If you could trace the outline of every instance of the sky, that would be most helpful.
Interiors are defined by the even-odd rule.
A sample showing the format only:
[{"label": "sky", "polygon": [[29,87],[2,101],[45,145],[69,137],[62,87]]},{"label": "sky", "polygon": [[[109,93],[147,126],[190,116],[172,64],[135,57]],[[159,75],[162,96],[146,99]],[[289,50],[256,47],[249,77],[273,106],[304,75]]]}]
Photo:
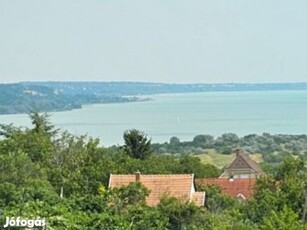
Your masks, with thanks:
[{"label": "sky", "polygon": [[281,0],[43,0],[0,0],[0,83],[28,81],[129,81],[180,83],[241,83],[251,82],[255,83],[276,82],[307,82],[307,0]]}]

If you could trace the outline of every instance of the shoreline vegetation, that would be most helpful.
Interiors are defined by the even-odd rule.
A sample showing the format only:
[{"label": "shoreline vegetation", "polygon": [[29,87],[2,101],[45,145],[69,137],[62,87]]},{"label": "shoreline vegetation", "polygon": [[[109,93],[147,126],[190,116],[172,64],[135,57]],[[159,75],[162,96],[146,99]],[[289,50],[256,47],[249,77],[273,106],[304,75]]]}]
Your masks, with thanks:
[{"label": "shoreline vegetation", "polygon": [[80,109],[83,105],[110,103],[125,103],[145,101],[151,100],[150,95],[177,93],[215,92],[252,91],[294,90],[307,90],[307,83],[291,83],[249,84],[245,83],[239,84],[235,83],[223,84],[177,84],[155,83],[133,82],[19,82],[21,83],[0,84],[0,115],[9,114],[29,113],[31,111],[43,111],[48,112],[65,111],[75,109]]},{"label": "shoreline vegetation", "polygon": [[234,150],[240,147],[246,153],[255,161],[260,164],[265,168],[269,166],[269,168],[277,165],[283,161],[284,159],[293,157],[307,160],[307,135],[303,134],[301,135],[279,134],[264,133],[260,135],[255,134],[251,134],[240,137],[234,133],[226,133],[215,138],[214,136],[206,134],[197,135],[190,141],[182,141],[176,136],[171,137],[168,142],[160,143],[152,143],[152,147],[155,153],[163,155],[168,155],[177,157],[187,155],[196,157],[200,159],[202,163],[213,165],[218,168],[221,169],[232,161],[235,157]]}]

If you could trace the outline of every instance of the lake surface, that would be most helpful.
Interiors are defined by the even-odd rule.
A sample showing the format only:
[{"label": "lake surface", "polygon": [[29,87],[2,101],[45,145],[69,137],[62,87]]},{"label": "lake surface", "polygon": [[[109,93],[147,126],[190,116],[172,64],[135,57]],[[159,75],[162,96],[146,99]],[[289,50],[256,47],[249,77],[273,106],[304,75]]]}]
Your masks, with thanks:
[{"label": "lake surface", "polygon": [[[129,129],[136,128],[148,134],[148,137],[152,138],[152,142],[163,142],[168,141],[172,136],[176,136],[183,140],[192,140],[195,135],[202,134],[210,134],[216,136],[229,132],[233,132],[241,136],[254,133],[259,134],[266,132],[274,134],[278,133],[287,134],[307,134],[307,91],[259,91],[255,92],[217,92],[174,94],[157,95],[149,96],[155,100],[149,101],[118,104],[102,104],[85,106],[81,109],[76,110],[52,113],[51,122],[58,128],[69,131],[74,134],[80,135],[87,134],[93,137],[97,137],[101,140],[101,144],[105,146],[109,146],[123,143],[123,132]],[[24,114],[17,115],[0,115],[0,123],[6,124],[13,123],[17,126],[31,126],[28,115]]]}]

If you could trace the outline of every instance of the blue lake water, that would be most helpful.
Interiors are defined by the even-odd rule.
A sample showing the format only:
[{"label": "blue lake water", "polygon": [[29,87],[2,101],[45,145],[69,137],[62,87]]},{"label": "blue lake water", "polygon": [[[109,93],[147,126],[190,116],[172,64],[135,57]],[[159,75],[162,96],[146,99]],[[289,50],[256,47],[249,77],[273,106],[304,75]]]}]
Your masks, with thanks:
[{"label": "blue lake water", "polygon": [[[150,101],[118,104],[98,104],[85,106],[81,109],[69,111],[51,113],[51,121],[57,127],[78,135],[87,134],[91,136],[100,138],[102,145],[107,146],[119,144],[123,143],[122,135],[125,130],[135,128],[144,131],[152,140],[152,142],[164,142],[169,140],[171,136],[176,136],[183,140],[191,140],[195,135],[202,134],[210,134],[216,136],[229,132],[233,132],[241,136],[254,133],[259,134],[266,132],[274,134],[278,133],[287,134],[307,134],[307,91],[259,91],[255,92],[217,92],[174,94],[157,95],[149,96],[155,100]],[[27,114],[21,114],[17,115],[0,115],[0,123],[13,123],[17,126],[31,126],[30,121]]]}]

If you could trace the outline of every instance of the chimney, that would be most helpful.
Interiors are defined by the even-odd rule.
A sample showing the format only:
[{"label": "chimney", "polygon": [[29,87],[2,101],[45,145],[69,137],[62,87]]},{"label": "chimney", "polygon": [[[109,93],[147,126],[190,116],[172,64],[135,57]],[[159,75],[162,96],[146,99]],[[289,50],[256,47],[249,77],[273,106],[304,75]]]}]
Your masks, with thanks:
[{"label": "chimney", "polygon": [[242,154],[243,153],[242,149],[239,148],[235,150],[236,156],[238,156]]},{"label": "chimney", "polygon": [[136,172],[135,173],[135,181],[138,182],[140,181],[140,177],[141,173],[138,171]]}]

